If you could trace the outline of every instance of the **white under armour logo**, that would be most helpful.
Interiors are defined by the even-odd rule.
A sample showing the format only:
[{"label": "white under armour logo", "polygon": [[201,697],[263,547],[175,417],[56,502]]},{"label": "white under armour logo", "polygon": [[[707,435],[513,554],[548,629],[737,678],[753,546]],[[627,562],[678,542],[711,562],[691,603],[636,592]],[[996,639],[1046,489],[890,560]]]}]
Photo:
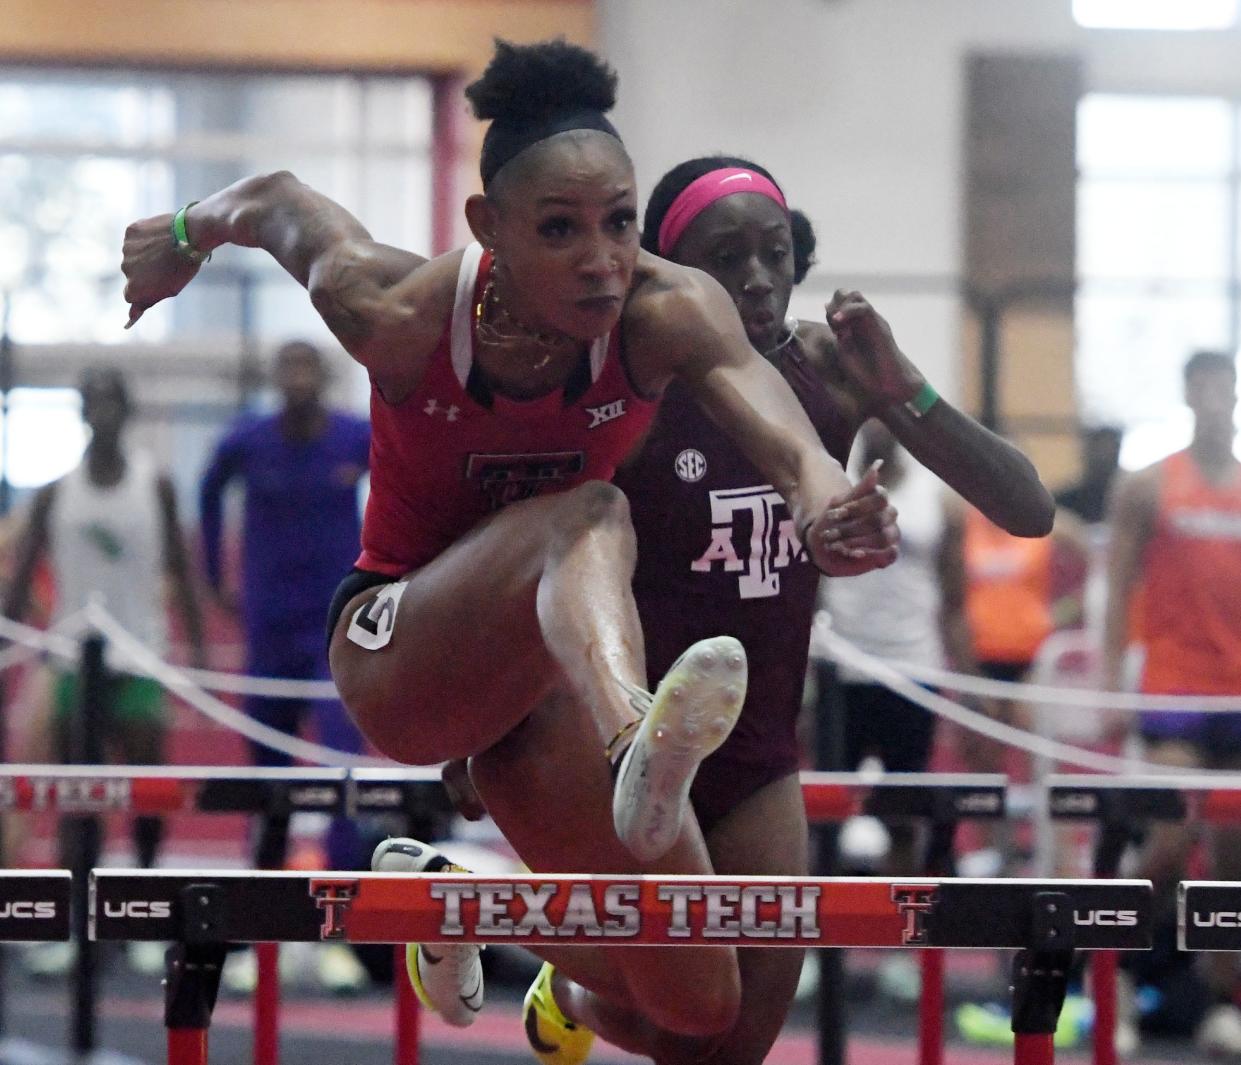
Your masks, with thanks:
[{"label": "white under armour logo", "polygon": [[435,398],[430,398],[422,411],[429,416],[433,416],[439,413],[443,413],[449,423],[456,421],[461,410],[455,405],[441,406]]},{"label": "white under armour logo", "polygon": [[596,407],[588,407],[584,409],[592,416],[592,421],[586,428],[592,429],[622,416],[626,413],[626,399],[622,398]]}]

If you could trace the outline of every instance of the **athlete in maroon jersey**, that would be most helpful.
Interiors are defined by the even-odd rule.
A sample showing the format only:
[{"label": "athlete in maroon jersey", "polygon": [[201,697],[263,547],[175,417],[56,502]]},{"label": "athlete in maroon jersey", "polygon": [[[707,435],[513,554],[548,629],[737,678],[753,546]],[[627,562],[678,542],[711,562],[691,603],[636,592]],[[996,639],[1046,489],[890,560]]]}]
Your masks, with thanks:
[{"label": "athlete in maroon jersey", "polygon": [[[780,376],[754,352],[726,293],[709,278],[639,251],[632,165],[605,114],[614,100],[614,77],[595,57],[561,42],[523,47],[499,44],[495,60],[468,92],[479,117],[494,119],[482,146],[483,193],[466,201],[467,222],[492,261],[474,273],[460,250],[430,261],[394,283],[392,257],[353,220],[286,174],[245,180],[180,212],[138,222],[127,230],[124,263],[132,319],[189,283],[207,251],[225,242],[264,248],[303,284],[344,347],[369,371],[378,403],[392,410],[371,451],[381,497],[367,517],[386,571],[361,571],[332,632],[331,667],[343,698],[375,745],[399,760],[423,764],[470,756],[472,780],[496,821],[532,870],[708,873],[713,870],[695,819],[677,806],[698,759],[651,803],[643,790],[664,786],[628,769],[660,758],[661,723],[697,724],[671,712],[680,685],[647,696],[642,636],[630,586],[635,549],[625,496],[601,479],[643,429],[645,402],[677,379],[733,436],[787,503],[816,566],[842,576],[886,565],[895,558],[894,514],[870,476],[851,487]],[[641,1013],[656,1027],[650,1039],[721,1042],[738,1017],[741,984],[732,947],[541,950],[581,984]],[[685,690],[707,733],[739,706],[743,692],[718,678],[744,666],[744,658],[723,642],[698,655]],[[626,393],[596,392],[609,369],[596,376],[591,346],[603,337]],[[486,454],[453,443],[454,434],[475,418],[494,427],[479,431]],[[471,353],[463,384],[452,352],[467,336]],[[672,826],[663,855],[634,853]],[[585,414],[604,435],[597,449],[579,420]],[[400,447],[405,432],[423,434],[424,451]],[[621,755],[616,788],[604,746]],[[526,435],[524,410],[544,428]],[[643,1035],[636,1028],[621,1039],[632,1049]],[[630,803],[648,816],[626,821]]]},{"label": "athlete in maroon jersey", "polygon": [[[668,387],[643,450],[620,470],[615,482],[628,494],[638,546],[634,591],[643,625],[649,675],[661,676],[687,644],[708,634],[727,631],[746,647],[751,680],[741,717],[725,743],[701,765],[692,789],[693,802],[716,872],[758,876],[807,875],[807,830],[796,771],[799,754],[795,732],[807,662],[810,628],[819,576],[797,540],[796,527],[779,493],[675,382]],[[824,323],[785,320],[791,293],[811,265],[816,238],[807,218],[789,209],[769,172],[743,159],[719,156],[691,160],[671,170],[653,190],[644,219],[643,247],[712,274],[734,298],[751,342],[782,375],[801,403],[827,450],[843,464],[862,421],[872,416],[885,421],[908,449],[993,520],[1020,535],[1041,535],[1049,530],[1053,506],[1034,469],[1020,452],[941,400],[913,413],[903,405],[920,393],[925,379],[898,349],[886,324],[859,294],[836,293]],[[802,951],[754,949],[741,954],[742,1012],[715,1064],[762,1061],[779,1033],[798,981]],[[615,1025],[619,1019],[574,1009],[584,997],[559,978],[552,989],[579,1023]]]}]

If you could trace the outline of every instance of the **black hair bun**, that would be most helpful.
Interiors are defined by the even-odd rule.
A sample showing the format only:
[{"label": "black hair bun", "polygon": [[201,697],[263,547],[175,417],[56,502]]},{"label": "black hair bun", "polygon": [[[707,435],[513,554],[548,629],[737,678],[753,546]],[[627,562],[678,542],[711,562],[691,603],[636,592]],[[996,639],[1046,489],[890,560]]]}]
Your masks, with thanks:
[{"label": "black hair bun", "polygon": [[481,77],[464,90],[477,118],[522,126],[562,114],[585,109],[608,112],[616,103],[617,76],[610,66],[591,51],[561,39],[520,46],[497,38],[493,57]]},{"label": "black hair bun", "polygon": [[793,208],[790,212],[790,223],[793,240],[794,262],[794,284],[800,284],[816,261],[815,254],[817,238],[810,220],[804,212]]}]

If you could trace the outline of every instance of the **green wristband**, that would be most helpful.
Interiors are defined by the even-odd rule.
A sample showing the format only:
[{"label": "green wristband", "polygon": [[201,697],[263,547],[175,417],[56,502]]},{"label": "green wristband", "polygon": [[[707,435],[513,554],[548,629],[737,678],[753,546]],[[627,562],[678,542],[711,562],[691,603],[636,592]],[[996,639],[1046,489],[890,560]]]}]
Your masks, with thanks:
[{"label": "green wristband", "polygon": [[172,236],[176,249],[181,256],[199,266],[211,258],[211,252],[203,252],[195,248],[189,240],[186,225],[186,212],[199,201],[192,201],[174,214],[171,225]]},{"label": "green wristband", "polygon": [[922,418],[941,397],[929,382],[924,381],[917,393],[909,400],[904,403],[905,409],[916,418]]}]

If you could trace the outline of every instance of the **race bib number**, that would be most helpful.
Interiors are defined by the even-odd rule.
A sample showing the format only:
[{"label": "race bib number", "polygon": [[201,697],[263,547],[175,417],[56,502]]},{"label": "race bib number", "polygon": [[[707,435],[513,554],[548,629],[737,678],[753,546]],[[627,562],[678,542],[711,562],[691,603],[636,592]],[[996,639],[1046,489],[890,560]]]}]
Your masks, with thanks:
[{"label": "race bib number", "polygon": [[359,607],[352,617],[346,636],[350,641],[364,649],[373,651],[381,649],[389,643],[393,634],[400,600],[409,581],[400,581],[382,587],[373,599]]}]

